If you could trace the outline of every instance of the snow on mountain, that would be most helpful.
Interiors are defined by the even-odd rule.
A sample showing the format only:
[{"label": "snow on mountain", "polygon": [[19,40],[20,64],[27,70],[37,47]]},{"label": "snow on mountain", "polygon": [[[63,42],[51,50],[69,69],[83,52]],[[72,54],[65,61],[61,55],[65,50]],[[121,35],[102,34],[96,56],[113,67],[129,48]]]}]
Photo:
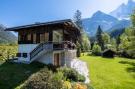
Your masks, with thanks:
[{"label": "snow on mountain", "polygon": [[133,0],[129,0],[127,4],[124,4],[124,3],[121,5],[115,10],[110,13],[110,15],[111,15],[121,20],[122,19],[128,19],[129,21],[130,17],[130,16],[133,12],[135,8],[135,2]]},{"label": "snow on mountain", "polygon": [[124,4],[124,3],[120,5],[117,9],[113,11],[109,14],[106,14],[100,11],[97,11],[96,14],[95,12],[91,18],[89,18],[83,19],[83,26],[85,30],[89,36],[94,36],[96,33],[98,26],[100,25],[103,31],[110,32],[114,30],[116,31],[122,29],[124,29],[130,26],[131,25],[130,16],[133,12],[135,9],[135,1],[131,0],[129,0],[127,4]]}]

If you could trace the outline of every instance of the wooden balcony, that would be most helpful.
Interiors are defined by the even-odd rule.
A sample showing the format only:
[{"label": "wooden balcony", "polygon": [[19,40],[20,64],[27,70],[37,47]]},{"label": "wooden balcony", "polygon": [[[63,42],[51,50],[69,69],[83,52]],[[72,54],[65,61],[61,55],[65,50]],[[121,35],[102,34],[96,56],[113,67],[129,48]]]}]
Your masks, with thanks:
[{"label": "wooden balcony", "polygon": [[76,47],[74,43],[67,41],[63,41],[65,42],[58,42],[60,43],[56,42],[52,42],[42,43],[37,46],[30,54],[30,58],[32,59],[33,58],[41,52],[45,50],[48,51],[59,50],[63,50],[67,49],[68,50],[72,50],[76,48],[74,47]]},{"label": "wooden balcony", "polygon": [[60,50],[67,49],[71,50],[75,49],[76,45],[73,43],[69,41],[62,41],[64,42],[56,43],[58,42],[53,42],[53,50]]}]

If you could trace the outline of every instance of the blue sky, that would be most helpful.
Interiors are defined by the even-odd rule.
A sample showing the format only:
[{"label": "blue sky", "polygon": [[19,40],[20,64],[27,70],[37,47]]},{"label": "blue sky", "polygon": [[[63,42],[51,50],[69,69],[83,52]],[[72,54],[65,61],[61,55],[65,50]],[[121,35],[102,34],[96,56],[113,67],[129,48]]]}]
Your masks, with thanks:
[{"label": "blue sky", "polygon": [[0,23],[8,27],[11,27],[21,25],[30,24],[36,22],[43,22],[55,20],[64,19],[72,18],[74,14],[74,13],[78,8],[82,13],[82,17],[85,18],[89,17],[95,12],[98,10],[100,10],[106,13],[108,13],[117,8],[120,4],[125,3],[127,3],[128,0],[0,0]]}]

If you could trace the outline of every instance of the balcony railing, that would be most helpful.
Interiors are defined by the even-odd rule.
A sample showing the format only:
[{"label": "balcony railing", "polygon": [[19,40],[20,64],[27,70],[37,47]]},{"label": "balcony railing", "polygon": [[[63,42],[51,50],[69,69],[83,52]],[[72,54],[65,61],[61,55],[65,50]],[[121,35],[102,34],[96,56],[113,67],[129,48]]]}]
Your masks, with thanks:
[{"label": "balcony railing", "polygon": [[61,42],[53,42],[53,49],[55,50],[68,49],[75,49],[76,45],[73,43],[69,41],[63,41]]},{"label": "balcony railing", "polygon": [[72,50],[75,49],[76,45],[75,47],[75,44],[69,41],[65,41],[61,42],[52,42],[42,43],[37,46],[30,54],[30,59],[34,58],[36,55],[39,55],[37,54],[44,50],[48,51],[55,50],[61,50],[68,49]]}]

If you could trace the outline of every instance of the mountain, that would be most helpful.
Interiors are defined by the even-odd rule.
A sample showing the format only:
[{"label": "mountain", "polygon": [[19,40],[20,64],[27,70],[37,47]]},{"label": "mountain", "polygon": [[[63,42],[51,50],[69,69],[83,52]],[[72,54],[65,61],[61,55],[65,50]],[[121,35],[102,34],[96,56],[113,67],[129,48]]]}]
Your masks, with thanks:
[{"label": "mountain", "polygon": [[90,36],[94,36],[96,32],[99,25],[100,25],[103,31],[107,31],[109,29],[119,21],[118,19],[114,17],[104,13],[100,11],[96,11],[98,12],[94,13],[92,17],[90,18],[83,19],[82,24],[83,22],[83,26],[85,30]]},{"label": "mountain", "polygon": [[124,32],[125,28],[129,27],[131,25],[131,21],[129,20],[121,20],[117,23],[115,23],[117,24],[113,26],[107,31],[109,32],[111,37],[115,37],[115,38],[120,35]]},{"label": "mountain", "polygon": [[5,27],[2,25],[0,25],[0,44],[7,43],[15,43],[17,41],[17,37],[12,33],[10,32],[4,31],[6,27]]},{"label": "mountain", "polygon": [[108,30],[108,31],[112,32],[111,31],[119,29],[124,29],[130,26],[131,25],[131,21],[129,20],[121,20],[119,21]]},{"label": "mountain", "polygon": [[120,28],[122,29],[117,29],[110,32],[109,33],[112,38],[116,38],[120,35],[124,33],[125,29],[126,28]]},{"label": "mountain", "polygon": [[135,8],[135,2],[133,0],[129,0],[127,4],[124,4],[124,3],[121,5],[115,10],[110,13],[110,15],[111,15],[119,19],[129,19],[129,17],[133,12]]}]

